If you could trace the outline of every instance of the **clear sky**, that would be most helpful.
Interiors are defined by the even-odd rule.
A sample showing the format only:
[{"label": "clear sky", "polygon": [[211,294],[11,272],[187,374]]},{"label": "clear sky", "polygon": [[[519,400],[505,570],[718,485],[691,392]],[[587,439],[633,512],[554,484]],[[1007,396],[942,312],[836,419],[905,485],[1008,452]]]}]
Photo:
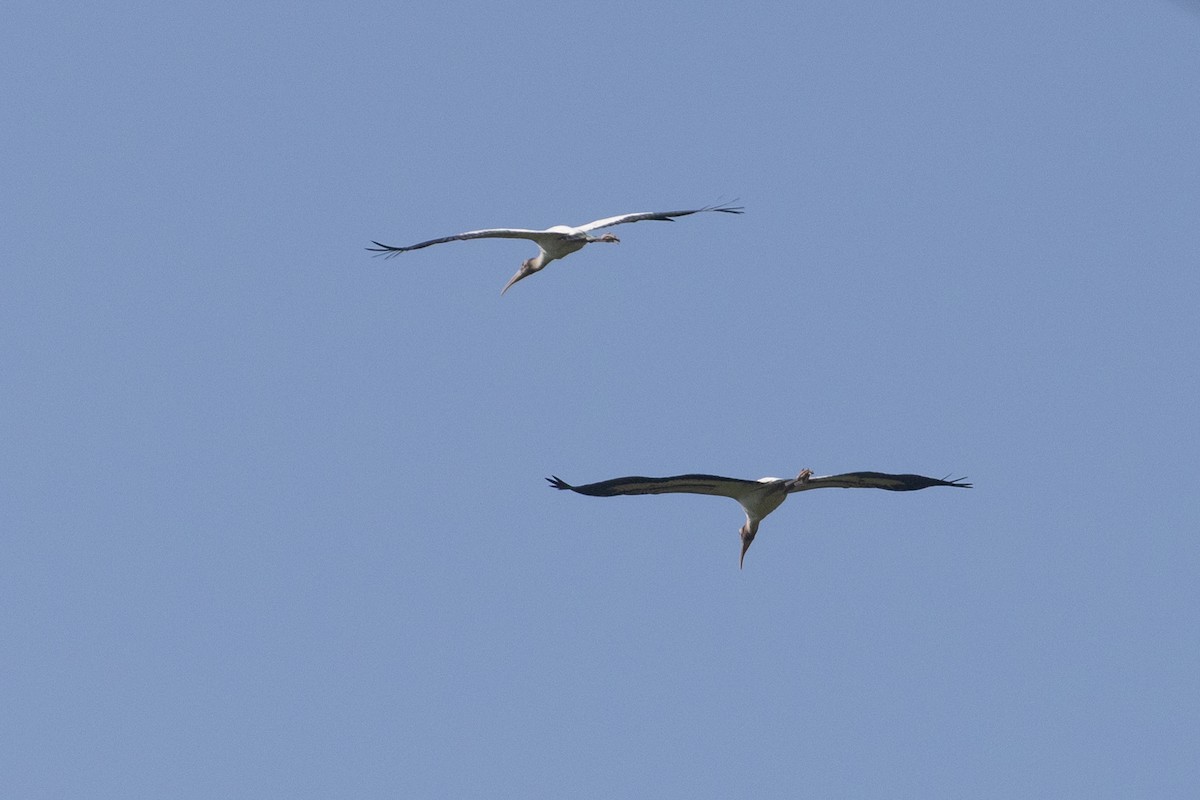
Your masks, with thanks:
[{"label": "clear sky", "polygon": [[[1195,462],[1200,425],[1200,4],[1182,0],[645,4],[319,2],[304,4],[16,3],[0,31],[4,115],[0,120],[0,390],[0,795],[25,798],[400,797],[1183,797],[1200,793],[1200,505]],[[740,509],[729,499],[677,495],[596,499],[548,489],[547,474],[580,484],[625,475],[793,476],[803,468],[969,476],[974,490],[827,491],[796,494],[767,520],[738,571]],[[383,261],[363,251],[372,238],[399,245],[486,226],[545,227],[633,211],[687,208],[737,198],[747,212],[622,226],[620,244],[589,247],[498,296],[502,284],[536,248],[526,241],[455,242]]]}]

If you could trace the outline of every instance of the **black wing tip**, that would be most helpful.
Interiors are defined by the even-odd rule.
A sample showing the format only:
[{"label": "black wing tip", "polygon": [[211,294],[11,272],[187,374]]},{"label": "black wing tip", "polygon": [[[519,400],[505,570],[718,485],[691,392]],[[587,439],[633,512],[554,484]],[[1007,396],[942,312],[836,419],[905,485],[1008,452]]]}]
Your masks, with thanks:
[{"label": "black wing tip", "polygon": [[373,247],[366,247],[365,250],[373,252],[376,257],[380,256],[391,257],[396,255],[409,249],[405,248],[390,246],[372,240]]},{"label": "black wing tip", "polygon": [[907,476],[910,482],[910,488],[916,488],[916,489],[940,486],[944,486],[960,488],[972,488],[973,484],[967,482],[967,477],[955,478],[945,477],[940,479],[921,476]]},{"label": "black wing tip", "polygon": [[744,207],[739,205],[735,205],[741,198],[735,198],[729,201],[719,201],[715,204],[706,207],[702,210],[736,214],[741,214],[745,213]]},{"label": "black wing tip", "polygon": [[874,484],[879,488],[883,488],[895,491],[913,491],[927,488],[943,486],[962,488],[972,488],[973,484],[967,482],[967,477],[957,478],[952,478],[948,475],[944,478],[937,478],[916,474],[867,473],[857,473],[865,478],[878,478],[881,482]]},{"label": "black wing tip", "polygon": [[574,488],[561,479],[556,476],[551,476],[546,478],[552,488],[555,488],[561,490],[569,490]]},{"label": "black wing tip", "polygon": [[[742,214],[746,212],[743,206],[736,206],[723,203],[719,203],[714,205],[704,207],[699,211],[707,211],[736,214]],[[738,202],[735,200],[732,202]]]}]

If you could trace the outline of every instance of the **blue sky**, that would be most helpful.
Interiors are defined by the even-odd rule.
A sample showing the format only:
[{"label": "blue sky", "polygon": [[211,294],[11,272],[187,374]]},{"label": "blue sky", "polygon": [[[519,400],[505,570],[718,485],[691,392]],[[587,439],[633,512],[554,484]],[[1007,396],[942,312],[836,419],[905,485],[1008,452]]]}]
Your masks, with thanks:
[{"label": "blue sky", "polygon": [[[4,87],[0,347],[0,601],[2,794],[15,797],[1082,797],[1187,796],[1200,790],[1199,502],[1194,484],[1200,386],[1200,7],[1183,0],[1090,2],[611,5],[352,3],[74,6],[17,1],[0,35]],[[740,509],[727,499],[678,496],[596,499],[549,490],[545,475],[580,483],[631,474],[793,475],[803,468],[969,475],[973,491],[800,493],[770,516],[738,571]],[[631,211],[686,208],[738,197],[748,212],[621,227],[622,244],[590,247],[497,295],[533,246],[508,240],[454,243],[382,261],[362,250],[373,239],[400,245],[484,226],[548,227]]]}]

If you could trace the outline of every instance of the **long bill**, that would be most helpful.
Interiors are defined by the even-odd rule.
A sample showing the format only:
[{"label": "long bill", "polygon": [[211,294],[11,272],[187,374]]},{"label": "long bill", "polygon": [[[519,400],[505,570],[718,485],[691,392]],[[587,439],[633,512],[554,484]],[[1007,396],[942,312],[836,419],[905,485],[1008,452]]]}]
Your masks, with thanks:
[{"label": "long bill", "polygon": [[742,541],[741,553],[739,560],[739,569],[743,568],[745,554],[750,546],[756,535],[757,531],[757,523],[753,523],[749,520],[739,531]]},{"label": "long bill", "polygon": [[512,285],[530,275],[535,273],[537,270],[529,268],[528,264],[523,264],[519,270],[515,273],[505,285],[501,292],[502,296]]}]

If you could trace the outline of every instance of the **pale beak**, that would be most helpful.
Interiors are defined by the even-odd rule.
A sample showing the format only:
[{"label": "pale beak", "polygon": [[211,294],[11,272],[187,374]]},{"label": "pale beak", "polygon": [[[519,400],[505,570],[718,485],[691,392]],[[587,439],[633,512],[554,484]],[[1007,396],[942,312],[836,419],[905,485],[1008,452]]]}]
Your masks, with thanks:
[{"label": "pale beak", "polygon": [[745,555],[753,540],[753,536],[748,537],[743,534],[742,541],[741,555],[739,561],[739,569],[742,569]]},{"label": "pale beak", "polygon": [[524,264],[510,279],[502,289],[501,294],[502,296],[513,284],[534,273],[536,270],[528,269]]}]

